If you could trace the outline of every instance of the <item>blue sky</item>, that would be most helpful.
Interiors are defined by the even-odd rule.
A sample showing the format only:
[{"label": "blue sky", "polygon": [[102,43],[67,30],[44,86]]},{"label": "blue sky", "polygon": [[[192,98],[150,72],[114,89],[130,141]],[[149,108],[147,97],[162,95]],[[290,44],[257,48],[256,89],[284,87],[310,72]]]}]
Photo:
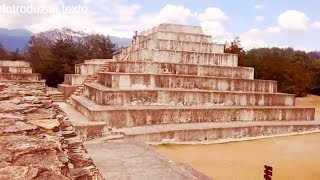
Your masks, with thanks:
[{"label": "blue sky", "polygon": [[[20,12],[8,13],[0,10],[0,27],[12,29],[13,28],[24,28],[36,33],[54,28],[69,27],[76,30],[82,30],[86,32],[97,32],[122,37],[132,37],[134,30],[141,31],[159,24],[160,23],[176,23],[202,26],[205,33],[213,36],[215,41],[222,42],[231,40],[236,36],[240,36],[243,46],[247,49],[255,47],[266,47],[271,46],[288,47],[288,46],[304,50],[319,50],[320,48],[320,31],[320,22],[319,1],[315,0],[218,0],[173,0],[169,1],[133,0],[46,0],[40,1],[36,0],[0,0],[0,7],[3,6],[9,7],[13,5],[41,7],[45,9],[55,8],[59,10],[54,13],[35,14],[35,13],[24,14]],[[76,10],[68,12],[64,12],[62,8],[67,6],[74,7],[80,6],[85,7],[85,11]]]}]

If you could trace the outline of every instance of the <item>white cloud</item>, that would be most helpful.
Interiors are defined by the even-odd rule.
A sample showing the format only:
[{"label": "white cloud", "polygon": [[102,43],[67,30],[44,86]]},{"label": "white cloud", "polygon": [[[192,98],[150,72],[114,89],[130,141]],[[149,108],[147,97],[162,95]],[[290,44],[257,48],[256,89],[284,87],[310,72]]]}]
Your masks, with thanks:
[{"label": "white cloud", "polygon": [[254,9],[259,10],[263,9],[264,7],[262,4],[258,4],[254,6]]},{"label": "white cloud", "polygon": [[201,21],[224,21],[228,19],[228,15],[227,17],[224,12],[220,9],[215,7],[208,7],[204,12],[198,15],[198,19]]},{"label": "white cloud", "polygon": [[288,10],[278,16],[278,24],[281,28],[292,31],[306,31],[308,28],[309,19],[307,15],[299,11],[293,10]]},{"label": "white cloud", "polygon": [[209,7],[206,9],[201,13],[197,15],[197,19],[199,20],[200,25],[202,28],[205,34],[213,36],[213,40],[216,41],[224,43],[227,39],[228,40],[232,39],[231,33],[229,33],[223,25],[224,21],[228,20],[228,16],[220,9],[215,7]]},{"label": "white cloud", "polygon": [[144,28],[150,28],[159,24],[164,23],[165,23],[186,24],[188,19],[189,18],[193,16],[193,15],[190,9],[186,8],[183,6],[177,5],[179,6],[169,4],[167,5],[161,9],[159,13],[151,15],[149,14],[142,15],[139,20]]},{"label": "white cloud", "polygon": [[313,23],[312,26],[317,29],[320,29],[320,21],[317,21]]},{"label": "white cloud", "polygon": [[257,28],[253,28],[248,31],[240,35],[240,40],[242,41],[242,45],[244,48],[245,49],[249,49],[258,47],[262,47],[266,46],[266,41],[265,43],[264,36],[265,32],[262,30]]},{"label": "white cloud", "polygon": [[281,28],[276,26],[272,27],[268,27],[267,29],[267,32],[273,34],[277,34],[281,32]]},{"label": "white cloud", "polygon": [[255,19],[256,21],[260,22],[264,21],[264,16],[256,16]]}]

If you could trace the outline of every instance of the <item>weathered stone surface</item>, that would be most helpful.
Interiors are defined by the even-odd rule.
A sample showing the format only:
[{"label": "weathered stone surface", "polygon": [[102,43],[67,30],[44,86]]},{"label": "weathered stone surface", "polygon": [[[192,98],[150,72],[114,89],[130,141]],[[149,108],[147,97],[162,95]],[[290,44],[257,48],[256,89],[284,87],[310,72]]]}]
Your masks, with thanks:
[{"label": "weathered stone surface", "polygon": [[6,127],[3,132],[8,133],[14,133],[24,131],[29,131],[37,129],[37,127],[33,125],[18,121],[19,122],[17,122],[13,125]]},{"label": "weathered stone surface", "polygon": [[168,160],[164,157],[158,153],[151,147],[147,145],[142,143],[130,142],[110,142],[108,143],[89,143],[85,145],[89,153],[106,179],[152,179],[156,180],[165,179],[175,179],[179,180],[186,179],[200,179],[201,176],[196,175],[196,173],[191,173],[187,170],[180,166]]},{"label": "weathered stone surface", "polygon": [[[0,95],[1,99],[0,104],[0,179],[18,179],[29,180],[58,179],[64,180],[78,178],[71,175],[68,165],[71,161],[74,167],[84,168],[82,177],[86,179],[103,179],[99,171],[94,165],[83,146],[81,141],[77,143],[73,143],[69,146],[69,142],[62,136],[63,132],[60,128],[61,124],[70,126],[71,124],[63,121],[68,121],[64,114],[57,105],[53,105],[44,86],[28,84],[20,84],[16,82],[8,82],[0,85]],[[75,134],[74,129],[71,125],[69,134]],[[19,79],[19,75],[14,77]]]},{"label": "weathered stone surface", "polygon": [[60,124],[58,120],[54,119],[43,119],[39,120],[31,120],[27,122],[30,123],[42,128],[49,130],[51,130],[57,127],[59,127]]}]

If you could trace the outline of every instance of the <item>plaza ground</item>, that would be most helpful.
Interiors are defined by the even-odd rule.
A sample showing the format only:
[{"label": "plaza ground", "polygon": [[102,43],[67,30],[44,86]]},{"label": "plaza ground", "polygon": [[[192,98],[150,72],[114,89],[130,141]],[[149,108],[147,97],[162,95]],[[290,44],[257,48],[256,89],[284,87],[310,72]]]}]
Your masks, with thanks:
[{"label": "plaza ground", "polygon": [[[320,174],[319,170],[320,162],[320,132],[311,134],[283,137],[278,137],[255,140],[220,144],[200,145],[164,145],[156,146],[157,149],[171,160],[179,163],[184,162],[190,164],[196,169],[218,180],[241,179],[250,179],[254,180],[263,179],[264,172],[264,165],[269,165],[273,167],[273,179],[277,179],[286,180],[286,179],[295,180],[305,179],[312,180],[316,180],[320,179]],[[304,98],[296,98],[296,106],[311,106],[316,107],[316,119],[320,119],[320,97],[316,96],[312,96]]]}]

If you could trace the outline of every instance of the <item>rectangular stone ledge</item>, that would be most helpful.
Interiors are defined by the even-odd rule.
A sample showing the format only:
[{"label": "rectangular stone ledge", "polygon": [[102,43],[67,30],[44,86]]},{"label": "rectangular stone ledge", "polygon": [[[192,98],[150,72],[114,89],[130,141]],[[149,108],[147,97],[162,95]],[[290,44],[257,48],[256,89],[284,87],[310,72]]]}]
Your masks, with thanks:
[{"label": "rectangular stone ledge", "polygon": [[116,132],[120,132],[124,134],[124,140],[130,140],[148,142],[157,142],[165,140],[171,140],[171,142],[192,141],[210,141],[226,139],[233,139],[254,137],[276,135],[284,135],[292,133],[297,133],[318,130],[320,127],[320,122],[314,121],[297,121],[279,122],[273,121],[275,122],[243,122],[221,123],[200,123],[160,125],[154,125],[137,127],[129,128],[117,129]]},{"label": "rectangular stone ledge", "polygon": [[40,88],[45,88],[46,86],[46,81],[44,80],[35,81],[21,80],[4,80],[0,79],[0,83],[2,84],[13,85],[25,85],[29,87],[33,87],[37,89]]},{"label": "rectangular stone ledge", "polygon": [[88,76],[89,75],[77,74],[65,74],[64,78],[64,82],[65,84],[74,85],[79,85],[83,84],[85,80]]},{"label": "rectangular stone ledge", "polygon": [[101,105],[130,106],[143,106],[154,105],[163,106],[167,105],[184,106],[197,106],[201,105],[210,107],[211,106],[294,106],[295,96],[290,94],[276,93],[270,93],[234,92],[222,91],[196,90],[182,89],[165,89],[161,88],[151,89],[115,89],[109,88],[97,83],[85,83],[85,94],[90,99]]},{"label": "rectangular stone ledge", "polygon": [[35,81],[39,81],[41,79],[41,75],[37,73],[30,73],[32,74],[28,73],[0,73],[0,79],[11,80],[22,80]]},{"label": "rectangular stone ledge", "polygon": [[250,67],[231,67],[223,66],[201,65],[190,64],[172,63],[152,62],[148,61],[144,62],[140,61],[136,62],[128,61],[121,61],[119,62],[109,62],[106,67],[106,72],[134,73],[141,73],[164,74],[188,75],[208,76],[219,77],[241,78],[246,79],[254,79],[254,68]]},{"label": "rectangular stone ledge", "polygon": [[84,63],[87,64],[106,64],[104,63],[115,61],[112,59],[93,59],[89,60],[85,60]]},{"label": "rectangular stone ledge", "polygon": [[4,60],[0,60],[0,66],[7,66],[22,67],[31,67],[29,62],[24,61],[20,61]]},{"label": "rectangular stone ledge", "polygon": [[144,41],[137,43],[133,45],[133,49],[152,49],[159,50],[180,51],[192,52],[207,53],[212,53],[223,54],[224,52],[224,45],[216,44],[215,44],[211,42],[201,42],[181,41],[177,41],[162,39],[148,39]]},{"label": "rectangular stone ledge", "polygon": [[0,73],[32,73],[32,68],[30,67],[23,67],[7,66],[0,66]]},{"label": "rectangular stone ledge", "polygon": [[107,130],[106,128],[106,124],[100,123],[102,124],[94,124],[78,125],[74,125],[76,134],[80,137],[81,140],[86,141],[91,140],[95,138],[102,137],[104,133],[105,134]]},{"label": "rectangular stone ledge", "polygon": [[75,65],[75,74],[90,75],[94,74],[99,68],[102,65],[100,64],[91,63],[93,64],[88,64],[82,63],[84,64],[79,64]]},{"label": "rectangular stone ledge", "polygon": [[78,86],[76,85],[62,84],[58,84],[58,90],[60,93],[61,91],[64,97],[64,99],[66,99],[72,95],[75,90],[76,90]]},{"label": "rectangular stone ledge", "polygon": [[110,88],[121,88],[140,87],[141,89],[164,88],[176,88],[197,89],[201,89],[219,91],[232,91],[255,92],[266,92],[273,93],[277,92],[277,82],[268,80],[261,80],[230,78],[215,77],[205,76],[181,75],[159,74],[150,74],[128,73],[98,73],[98,83]]},{"label": "rectangular stone ledge", "polygon": [[183,51],[167,50],[157,50],[142,49],[138,50],[132,51],[125,55],[115,56],[115,57],[117,61],[126,60],[124,56],[128,56],[128,60],[131,61],[144,61],[161,62],[180,63],[184,63],[204,65],[210,65],[223,66],[236,67],[238,64],[238,56],[235,54],[220,54],[214,53],[192,52]]},{"label": "rectangular stone ledge", "polygon": [[197,106],[193,107],[189,106],[182,107],[174,106],[142,106],[136,107],[102,106],[84,97],[78,96],[71,96],[71,104],[79,111],[93,121],[101,121],[106,122],[109,126],[118,128],[160,124],[198,123],[203,122],[211,122],[244,121],[296,121],[303,120],[310,121],[314,120],[315,108],[282,107],[278,106],[270,107],[239,107],[229,106],[210,108],[203,106]]},{"label": "rectangular stone ledge", "polygon": [[149,36],[151,39],[162,39],[175,41],[179,41],[194,42],[212,43],[212,37],[207,35],[202,34],[198,34],[184,33],[182,32],[178,33],[162,31],[159,31],[154,33]]}]

